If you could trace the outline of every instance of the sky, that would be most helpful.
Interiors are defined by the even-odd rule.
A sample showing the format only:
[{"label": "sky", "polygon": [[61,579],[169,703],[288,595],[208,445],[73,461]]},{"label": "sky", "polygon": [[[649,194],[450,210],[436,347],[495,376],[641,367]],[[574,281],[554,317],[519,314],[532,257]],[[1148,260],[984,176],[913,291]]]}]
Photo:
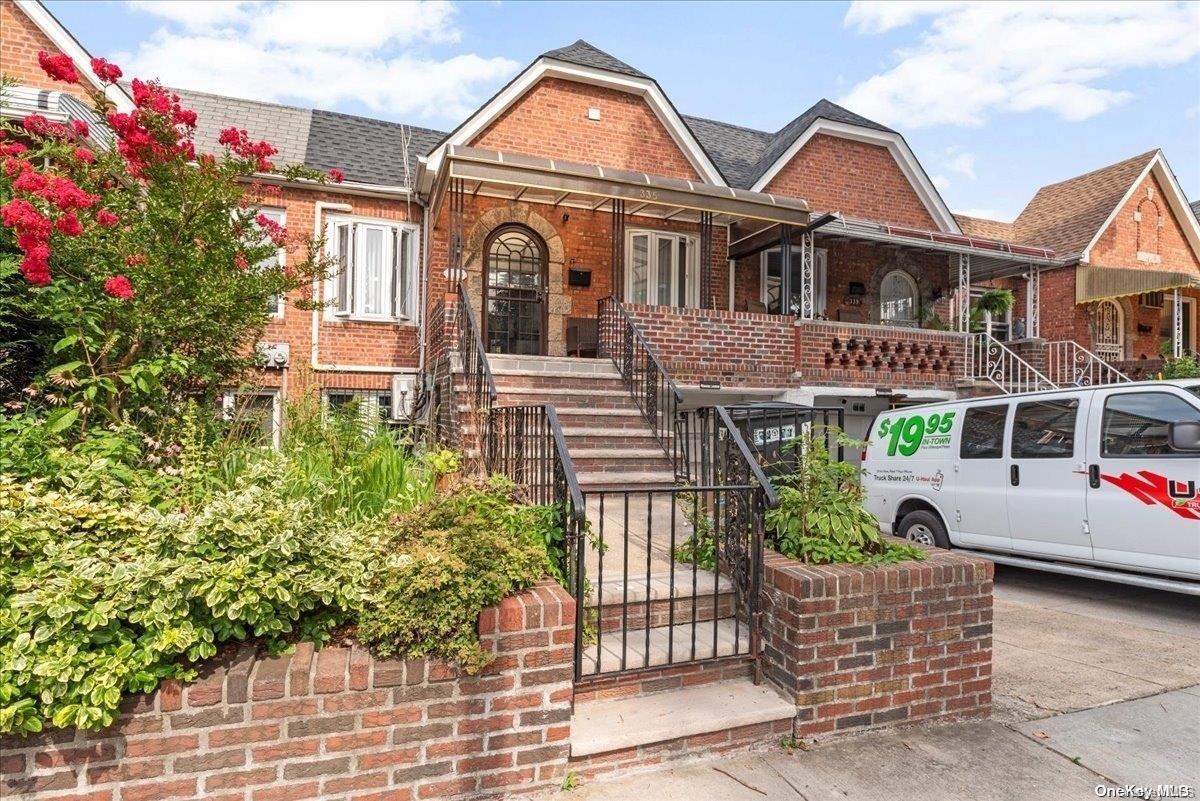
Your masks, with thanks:
[{"label": "sky", "polygon": [[307,0],[111,0],[104,2],[48,0],[47,5],[93,55],[103,55],[123,66],[127,76],[154,77],[179,87],[376,117],[449,131],[540,54],[582,38],[654,77],[681,112],[774,132],[823,97],[902,132],[953,211],[1012,220],[1039,187],[1161,147],[1188,197],[1200,199],[1200,2],[896,2],[808,3],[374,2]]}]

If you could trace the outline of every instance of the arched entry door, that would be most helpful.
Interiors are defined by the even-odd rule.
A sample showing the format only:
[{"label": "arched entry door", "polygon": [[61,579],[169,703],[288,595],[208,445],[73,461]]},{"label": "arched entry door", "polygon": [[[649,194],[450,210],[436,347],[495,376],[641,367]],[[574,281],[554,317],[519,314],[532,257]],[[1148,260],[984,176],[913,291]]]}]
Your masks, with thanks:
[{"label": "arched entry door", "polygon": [[536,233],[520,225],[504,225],[494,230],[486,241],[484,274],[485,290],[484,338],[487,352],[527,355],[545,354],[547,310],[547,266],[545,245]]},{"label": "arched entry door", "polygon": [[1095,351],[1097,355],[1108,361],[1118,361],[1124,359],[1124,325],[1123,314],[1119,305],[1111,300],[1098,302],[1096,310],[1096,334]]}]

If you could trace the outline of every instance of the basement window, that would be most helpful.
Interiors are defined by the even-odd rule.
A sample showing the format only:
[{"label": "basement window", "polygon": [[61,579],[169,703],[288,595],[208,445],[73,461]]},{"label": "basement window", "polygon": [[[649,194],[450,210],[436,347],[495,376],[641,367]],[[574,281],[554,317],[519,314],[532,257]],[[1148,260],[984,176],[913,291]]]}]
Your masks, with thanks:
[{"label": "basement window", "polygon": [[417,235],[416,226],[385,221],[338,217],[330,217],[327,229],[327,246],[329,254],[337,263],[326,285],[326,297],[331,300],[327,316],[334,318],[386,322],[411,321],[415,315]]}]

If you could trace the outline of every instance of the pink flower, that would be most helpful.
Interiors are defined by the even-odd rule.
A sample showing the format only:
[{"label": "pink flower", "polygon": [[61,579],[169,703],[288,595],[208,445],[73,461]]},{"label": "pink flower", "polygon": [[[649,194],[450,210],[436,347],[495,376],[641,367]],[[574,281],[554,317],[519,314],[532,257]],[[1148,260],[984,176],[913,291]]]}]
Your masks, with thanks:
[{"label": "pink flower", "polygon": [[80,137],[87,137],[89,134],[89,125],[85,120],[73,119],[71,122],[71,127],[73,132]]},{"label": "pink flower", "polygon": [[140,265],[146,263],[147,258],[144,254],[139,253],[128,256],[125,260],[126,265],[131,267]]},{"label": "pink flower", "polygon": [[42,115],[38,114],[30,114],[22,120],[23,127],[31,134],[44,137],[66,138],[71,135],[69,129],[61,124],[52,122]]},{"label": "pink flower", "polygon": [[330,179],[336,183],[342,183],[344,179],[344,174],[340,169],[334,168],[330,169],[328,174]]},{"label": "pink flower", "polygon": [[31,169],[27,169],[22,171],[20,175],[13,181],[13,189],[17,191],[32,193],[39,193],[43,191],[47,184],[47,179],[41,174]]},{"label": "pink flower", "polygon": [[39,51],[38,56],[39,65],[50,78],[68,83],[76,83],[79,79],[78,73],[71,59],[63,54],[51,55],[44,51]]},{"label": "pink flower", "polygon": [[102,58],[91,58],[91,64],[92,70],[99,79],[105,83],[114,83],[121,78],[123,73],[119,67]]},{"label": "pink flower", "polygon": [[83,228],[78,218],[74,212],[68,212],[55,223],[55,228],[65,235],[75,237],[83,234]]},{"label": "pink flower", "polygon": [[53,176],[48,179],[48,186],[39,194],[61,210],[66,211],[73,208],[81,209],[90,208],[99,198],[95,195],[90,194],[80,188],[69,178],[57,176]]},{"label": "pink flower", "polygon": [[79,147],[74,150],[74,157],[83,162],[90,164],[95,161],[95,156],[93,152],[87,148],[83,147]]},{"label": "pink flower", "polygon": [[29,283],[36,286],[44,286],[51,283],[51,274],[49,268],[48,261],[41,260],[27,255],[22,261],[20,265],[20,271]]},{"label": "pink flower", "polygon": [[174,112],[173,118],[175,123],[195,128],[197,122],[197,117],[196,112],[190,109],[180,108]]},{"label": "pink flower", "polygon": [[264,234],[277,246],[282,247],[286,241],[286,229],[273,219],[261,213],[256,216],[255,221]]},{"label": "pink flower", "polygon": [[119,217],[115,214],[107,209],[102,208],[96,212],[96,222],[101,226],[107,228],[116,226],[119,222]]},{"label": "pink flower", "polygon": [[105,293],[119,300],[127,300],[131,299],[136,295],[129,279],[123,275],[115,275],[105,280],[104,287]]},{"label": "pink flower", "polygon": [[240,271],[245,271],[249,265],[244,254],[240,252],[235,253],[234,260],[235,267]]},{"label": "pink flower", "polygon": [[20,155],[27,152],[28,148],[23,144],[19,142],[13,142],[9,144],[0,146],[0,156],[13,156]]}]

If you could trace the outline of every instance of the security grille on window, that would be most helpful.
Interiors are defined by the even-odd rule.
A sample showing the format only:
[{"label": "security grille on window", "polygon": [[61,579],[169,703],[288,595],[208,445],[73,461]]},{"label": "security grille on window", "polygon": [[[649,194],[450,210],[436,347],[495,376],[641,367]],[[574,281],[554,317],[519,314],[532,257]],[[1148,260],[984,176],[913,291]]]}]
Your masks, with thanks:
[{"label": "security grille on window", "polygon": [[372,320],[410,320],[414,316],[415,278],[414,269],[416,233],[412,227],[373,221],[358,221],[335,219],[330,221],[328,239],[330,249],[337,266],[331,282],[333,315]]},{"label": "security grille on window", "polygon": [[391,393],[367,390],[330,390],[325,393],[326,404],[331,412],[361,418],[365,423],[376,419],[381,423],[387,424],[392,418]]},{"label": "security grille on window", "polygon": [[[285,260],[285,248],[281,247],[272,255],[255,266],[259,269],[267,269],[282,268]],[[260,208],[257,213],[273,221],[282,227],[286,226],[286,212],[282,209]],[[268,313],[275,317],[282,317],[284,313],[284,297],[280,295],[274,295],[268,301]]]}]

